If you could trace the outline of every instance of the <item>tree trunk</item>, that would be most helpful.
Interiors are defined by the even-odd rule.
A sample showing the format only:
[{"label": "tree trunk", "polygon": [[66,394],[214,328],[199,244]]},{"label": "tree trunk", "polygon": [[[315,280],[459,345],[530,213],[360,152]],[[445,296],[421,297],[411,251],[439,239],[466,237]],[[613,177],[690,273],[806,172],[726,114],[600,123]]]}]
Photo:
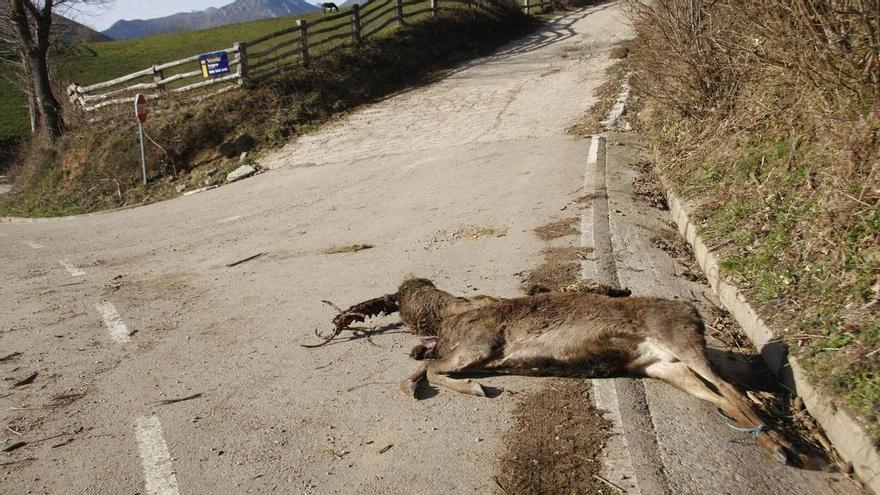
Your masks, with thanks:
[{"label": "tree trunk", "polygon": [[57,0],[44,0],[38,3],[31,0],[9,0],[8,21],[17,38],[17,48],[22,59],[25,74],[28,80],[28,91],[36,117],[36,131],[52,142],[59,137],[64,129],[60,106],[53,93],[48,71],[48,55],[51,42],[52,11]]},{"label": "tree trunk", "polygon": [[39,128],[43,135],[51,141],[60,136],[63,131],[63,123],[60,106],[52,91],[49,75],[46,52],[37,48],[27,59],[33,76],[33,91],[36,108],[39,119]]}]

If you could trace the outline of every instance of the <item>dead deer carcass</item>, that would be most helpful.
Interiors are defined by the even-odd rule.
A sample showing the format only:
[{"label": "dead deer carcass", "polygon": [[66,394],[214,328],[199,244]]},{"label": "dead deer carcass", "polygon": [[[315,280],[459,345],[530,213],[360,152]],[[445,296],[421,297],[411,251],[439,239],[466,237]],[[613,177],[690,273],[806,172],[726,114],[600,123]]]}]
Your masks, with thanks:
[{"label": "dead deer carcass", "polygon": [[[454,378],[449,375],[488,371],[530,374],[575,374],[594,377],[637,375],[660,379],[694,396],[715,404],[724,414],[748,428],[767,452],[784,463],[793,449],[778,434],[766,428],[743,394],[716,373],[706,356],[703,323],[696,309],[686,302],[646,297],[614,298],[599,294],[555,292],[510,299],[481,296],[470,298],[457,297],[438,289],[429,280],[412,278],[403,282],[397,293],[363,303],[376,312],[369,314],[354,311],[358,317],[398,311],[403,322],[416,334],[433,337],[427,345],[417,346],[412,355],[434,357],[422,364],[400,384],[404,392],[415,397],[418,383],[422,380],[463,393],[481,397],[486,395],[483,387],[473,380]],[[340,332],[339,324],[328,341]],[[345,311],[336,320],[344,319]]]}]

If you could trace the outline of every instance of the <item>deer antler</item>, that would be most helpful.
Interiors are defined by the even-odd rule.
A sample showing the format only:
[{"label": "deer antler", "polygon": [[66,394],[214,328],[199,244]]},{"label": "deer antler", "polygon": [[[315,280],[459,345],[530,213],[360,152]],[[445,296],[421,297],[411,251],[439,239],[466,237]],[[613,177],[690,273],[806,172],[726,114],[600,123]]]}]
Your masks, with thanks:
[{"label": "deer antler", "polygon": [[331,341],[345,329],[349,329],[350,325],[356,322],[364,322],[368,318],[384,314],[390,314],[398,311],[398,303],[395,295],[389,294],[381,297],[368,300],[352,306],[344,311],[335,304],[326,300],[321,301],[339,311],[332,321],[334,327],[330,334],[322,334],[316,328],[315,335],[324,340],[317,344],[301,344],[303,347],[314,348],[325,345]]}]

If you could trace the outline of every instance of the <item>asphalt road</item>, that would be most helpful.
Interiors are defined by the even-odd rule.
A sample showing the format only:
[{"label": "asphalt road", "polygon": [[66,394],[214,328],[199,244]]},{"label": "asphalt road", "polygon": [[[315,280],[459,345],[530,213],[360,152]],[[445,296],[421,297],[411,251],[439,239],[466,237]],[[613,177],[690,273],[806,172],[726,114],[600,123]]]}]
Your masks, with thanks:
[{"label": "asphalt road", "polygon": [[[514,393],[483,400],[445,391],[418,403],[404,396],[395,385],[415,367],[406,354],[416,340],[393,325],[369,342],[361,338],[310,351],[298,344],[314,342],[313,329],[326,329],[335,312],[319,301],[327,298],[343,306],[391,292],[409,273],[431,278],[442,288],[461,294],[517,295],[520,273],[539,264],[544,245],[532,231],[542,224],[574,215],[582,216],[584,235],[557,239],[555,244],[596,246],[595,256],[584,264],[585,276],[610,274],[637,293],[696,299],[703,286],[676,276],[683,268],[649,241],[657,231],[670,228],[662,213],[633,198],[631,163],[645,152],[625,134],[599,141],[596,160],[589,161],[590,140],[564,134],[588,108],[609,64],[608,50],[631,33],[617,4],[611,3],[567,15],[544,30],[453,71],[445,78],[357,111],[259,160],[271,171],[225,187],[140,208],[48,222],[0,224],[0,356],[21,353],[0,363],[0,413],[6,445],[28,443],[0,457],[0,484],[4,493],[494,493],[494,463],[517,400]],[[655,381],[613,380],[597,382],[593,397],[619,425],[605,458],[606,476],[633,493],[857,493],[856,486],[835,476],[778,466],[726,427],[708,405]],[[542,378],[492,377],[485,383],[514,392],[541,387]],[[571,200],[598,186],[607,189],[608,202],[572,209]],[[326,255],[328,248],[359,243],[374,245],[370,250]],[[259,253],[266,254],[230,268],[226,265]],[[37,372],[31,384],[14,385]],[[169,405],[157,401],[191,397]]]}]

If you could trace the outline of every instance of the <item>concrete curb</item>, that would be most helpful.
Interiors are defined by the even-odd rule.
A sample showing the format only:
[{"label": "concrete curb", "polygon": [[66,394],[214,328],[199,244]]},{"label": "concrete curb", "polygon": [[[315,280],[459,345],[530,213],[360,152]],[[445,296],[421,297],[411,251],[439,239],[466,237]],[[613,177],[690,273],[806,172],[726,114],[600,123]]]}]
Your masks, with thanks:
[{"label": "concrete curb", "polygon": [[704,272],[714,293],[740,325],[756,347],[767,365],[780,380],[802,398],[807,409],[823,429],[840,456],[846,461],[852,463],[856,475],[875,494],[880,495],[880,453],[856,419],[810,384],[804,371],[794,356],[789,356],[787,346],[784,342],[776,340],[771,330],[752,307],[738,288],[721,277],[718,256],[711,251],[697,233],[697,227],[689,218],[686,203],[677,197],[663,179],[672,218],[680,231],[691,246],[697,261]]}]

